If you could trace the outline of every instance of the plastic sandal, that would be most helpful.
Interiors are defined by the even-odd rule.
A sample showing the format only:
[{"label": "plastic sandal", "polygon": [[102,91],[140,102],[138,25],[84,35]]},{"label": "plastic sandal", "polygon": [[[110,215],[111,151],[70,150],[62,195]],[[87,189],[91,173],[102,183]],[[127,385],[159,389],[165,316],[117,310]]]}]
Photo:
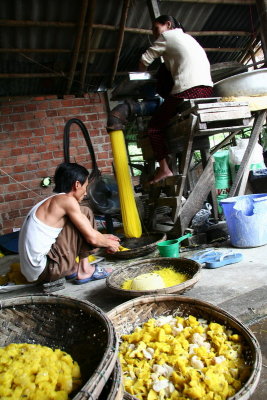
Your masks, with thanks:
[{"label": "plastic sandal", "polygon": [[212,261],[211,259],[207,261],[205,267],[211,269],[218,268],[227,265],[239,262],[243,259],[243,255],[241,253],[237,253],[229,252],[230,253],[221,254],[221,256],[219,256],[215,257]]},{"label": "plastic sandal", "polygon": [[105,269],[96,265],[95,268],[95,270],[91,277],[83,279],[76,279],[72,282],[75,284],[79,285],[84,284],[91,281],[97,280],[104,279],[112,273],[110,272],[105,271]]},{"label": "plastic sandal", "polygon": [[66,280],[70,280],[76,278],[77,277],[77,273],[73,273],[73,274],[66,276],[65,275]]},{"label": "plastic sandal", "polygon": [[198,262],[202,264],[205,263],[210,260],[214,260],[213,259],[222,255],[222,252],[213,250],[214,249],[205,249],[207,250],[202,250],[196,253],[191,257],[189,257],[190,259]]}]

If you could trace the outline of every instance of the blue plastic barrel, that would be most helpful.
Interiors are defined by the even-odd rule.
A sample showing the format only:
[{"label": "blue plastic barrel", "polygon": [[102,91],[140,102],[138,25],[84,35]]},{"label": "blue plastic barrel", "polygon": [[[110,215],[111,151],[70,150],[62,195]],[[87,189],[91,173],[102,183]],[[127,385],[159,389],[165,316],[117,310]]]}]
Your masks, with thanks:
[{"label": "blue plastic barrel", "polygon": [[230,237],[231,244],[236,247],[242,248],[255,247],[261,246],[267,244],[267,193],[261,194],[254,194],[234,197],[221,200],[220,205],[222,206],[226,221]]}]

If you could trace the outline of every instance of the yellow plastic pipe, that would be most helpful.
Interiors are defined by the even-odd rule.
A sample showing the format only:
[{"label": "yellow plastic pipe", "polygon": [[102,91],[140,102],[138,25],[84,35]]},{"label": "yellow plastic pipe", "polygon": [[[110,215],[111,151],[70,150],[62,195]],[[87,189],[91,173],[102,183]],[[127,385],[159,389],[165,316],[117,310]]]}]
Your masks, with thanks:
[{"label": "yellow plastic pipe", "polygon": [[113,156],[115,170],[119,193],[120,202],[122,218],[125,236],[130,238],[134,237],[139,238],[142,234],[142,228],[134,196],[133,188],[130,174],[129,170],[127,153],[125,143],[123,132],[120,129],[115,131],[111,131],[110,134]]}]

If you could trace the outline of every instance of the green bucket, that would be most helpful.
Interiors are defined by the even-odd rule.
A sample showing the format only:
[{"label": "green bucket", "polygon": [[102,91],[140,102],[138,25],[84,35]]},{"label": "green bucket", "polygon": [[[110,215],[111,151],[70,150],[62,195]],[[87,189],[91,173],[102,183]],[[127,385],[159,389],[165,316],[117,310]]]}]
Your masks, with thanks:
[{"label": "green bucket", "polygon": [[162,257],[179,257],[179,253],[180,247],[179,243],[187,238],[191,237],[193,235],[190,233],[187,234],[177,239],[169,240],[158,243],[157,245],[159,252]]}]

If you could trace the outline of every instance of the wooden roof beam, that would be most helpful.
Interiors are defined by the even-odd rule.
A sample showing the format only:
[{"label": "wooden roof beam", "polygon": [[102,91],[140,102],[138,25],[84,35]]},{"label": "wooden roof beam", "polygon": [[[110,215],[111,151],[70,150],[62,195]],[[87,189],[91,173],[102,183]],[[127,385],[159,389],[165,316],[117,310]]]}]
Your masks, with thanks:
[{"label": "wooden roof beam", "polygon": [[[54,21],[46,22],[48,21],[28,21],[6,20],[0,20],[0,26],[19,27],[44,27],[73,28],[77,27],[75,23],[66,23]],[[253,33],[245,31],[188,31],[187,33],[193,36],[218,36],[216,35],[223,36],[249,36]],[[135,28],[129,27],[125,27],[125,32],[135,34],[152,35],[152,30],[150,29]],[[120,28],[114,25],[92,24],[92,28],[95,29],[116,31]],[[85,23],[85,28],[87,25]]]}]

